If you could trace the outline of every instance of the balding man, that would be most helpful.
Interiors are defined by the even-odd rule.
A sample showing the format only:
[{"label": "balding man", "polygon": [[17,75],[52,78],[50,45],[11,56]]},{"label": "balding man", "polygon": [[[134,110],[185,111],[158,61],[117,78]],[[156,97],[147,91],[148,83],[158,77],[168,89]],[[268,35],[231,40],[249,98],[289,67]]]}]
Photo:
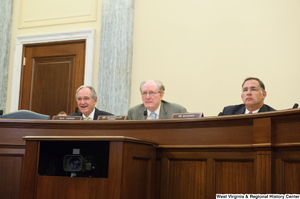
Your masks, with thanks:
[{"label": "balding man", "polygon": [[165,88],[161,81],[155,80],[146,80],[148,81],[143,81],[140,86],[140,90],[142,98],[143,104],[138,105],[128,110],[128,120],[133,120],[156,119],[169,119],[171,118],[173,113],[185,113],[187,112],[186,108],[185,108],[180,105],[172,103],[167,102],[163,100],[162,101],[164,94]]},{"label": "balding man", "polygon": [[97,102],[97,95],[95,90],[92,86],[88,86],[82,85],[77,90],[76,95],[76,99],[80,112],[70,114],[70,116],[83,116],[83,119],[86,120],[97,120],[98,116],[101,115],[111,115],[113,114],[104,111],[98,110],[95,106]]}]

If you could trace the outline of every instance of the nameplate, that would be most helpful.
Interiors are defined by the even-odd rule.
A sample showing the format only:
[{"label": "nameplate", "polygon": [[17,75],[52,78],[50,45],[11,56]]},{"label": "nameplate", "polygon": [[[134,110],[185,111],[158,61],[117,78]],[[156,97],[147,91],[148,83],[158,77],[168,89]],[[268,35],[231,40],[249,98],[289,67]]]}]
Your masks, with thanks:
[{"label": "nameplate", "polygon": [[202,112],[198,112],[200,113],[175,113],[172,115],[172,119],[177,119],[192,118],[199,118],[204,116]]},{"label": "nameplate", "polygon": [[83,117],[81,116],[53,116],[52,120],[83,120]]},{"label": "nameplate", "polygon": [[126,120],[127,118],[127,116],[120,116],[106,115],[99,115],[97,120]]}]

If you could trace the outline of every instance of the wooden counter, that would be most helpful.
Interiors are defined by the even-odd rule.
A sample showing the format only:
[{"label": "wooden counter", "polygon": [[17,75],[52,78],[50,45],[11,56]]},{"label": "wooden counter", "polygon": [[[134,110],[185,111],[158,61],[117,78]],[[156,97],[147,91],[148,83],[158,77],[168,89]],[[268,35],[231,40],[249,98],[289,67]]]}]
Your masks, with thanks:
[{"label": "wooden counter", "polygon": [[259,114],[212,117],[180,120],[176,119],[171,120],[131,121],[62,121],[12,120],[0,119],[0,198],[19,198],[20,194],[22,165],[25,149],[25,143],[24,136],[124,136],[153,141],[159,144],[156,150],[156,169],[155,198],[168,199],[187,198],[191,199],[196,198],[210,199],[215,198],[215,193],[300,193],[300,109],[293,109]]}]

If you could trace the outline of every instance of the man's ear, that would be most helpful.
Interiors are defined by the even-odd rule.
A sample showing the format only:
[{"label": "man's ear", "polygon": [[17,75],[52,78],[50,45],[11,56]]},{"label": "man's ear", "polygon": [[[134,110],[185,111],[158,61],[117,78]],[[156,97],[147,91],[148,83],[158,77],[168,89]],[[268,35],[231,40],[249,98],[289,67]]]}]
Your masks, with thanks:
[{"label": "man's ear", "polygon": [[267,95],[267,93],[264,89],[262,92],[263,97],[264,99]]},{"label": "man's ear", "polygon": [[163,99],[164,92],[160,92],[160,94],[159,92],[161,100]]}]

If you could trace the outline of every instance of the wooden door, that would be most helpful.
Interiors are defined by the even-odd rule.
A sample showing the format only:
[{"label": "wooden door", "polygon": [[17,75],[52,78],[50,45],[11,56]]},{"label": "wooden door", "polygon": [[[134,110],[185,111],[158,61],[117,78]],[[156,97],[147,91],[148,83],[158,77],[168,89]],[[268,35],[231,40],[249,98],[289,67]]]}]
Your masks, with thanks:
[{"label": "wooden door", "polygon": [[76,41],[60,42],[24,45],[23,54],[23,64],[21,74],[20,96],[19,103],[19,109],[31,110],[38,113],[50,115],[51,117],[61,111],[67,112],[68,114],[74,112],[76,105],[75,95],[76,93],[76,89],[84,83],[85,44],[85,40],[80,40]]}]

